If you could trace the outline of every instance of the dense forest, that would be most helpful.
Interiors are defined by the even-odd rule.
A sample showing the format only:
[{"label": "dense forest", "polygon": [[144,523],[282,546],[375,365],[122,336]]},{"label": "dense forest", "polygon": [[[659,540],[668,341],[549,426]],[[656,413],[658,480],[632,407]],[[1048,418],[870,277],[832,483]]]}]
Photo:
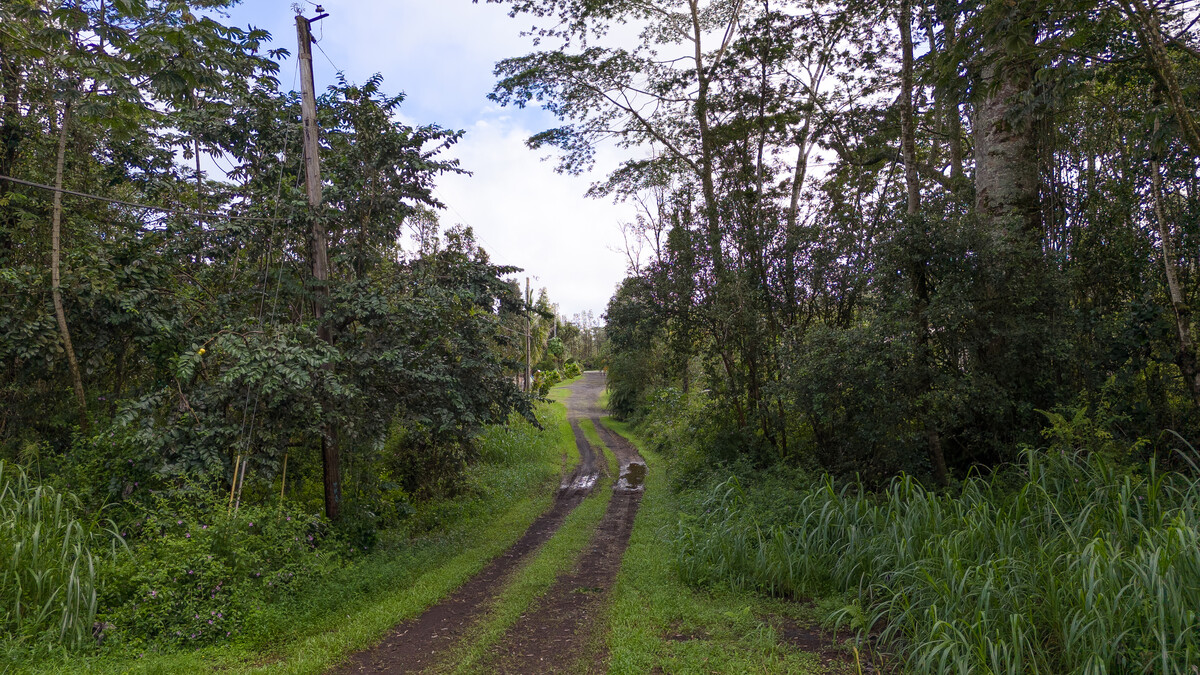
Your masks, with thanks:
[{"label": "dense forest", "polygon": [[[565,171],[587,167],[595,143],[611,139],[654,153],[633,156],[593,191],[636,201],[643,216],[628,226],[637,264],[606,312],[613,354],[614,411],[627,416],[645,409],[661,386],[706,390],[724,453],[761,463],[802,462],[877,484],[903,470],[942,486],[970,471],[1014,459],[1021,444],[1037,444],[1059,414],[1087,421],[1125,447],[1145,437],[1136,454],[1170,459],[1179,442],[1166,428],[1193,439],[1200,385],[1190,306],[1195,299],[1197,175],[1195,4],[899,3],[882,16],[876,2],[517,3],[559,24],[553,34],[588,45],[575,55],[546,51],[499,63],[495,99],[510,104],[542,103],[568,122],[529,141],[562,148]],[[610,25],[628,22],[646,25],[636,48],[604,46]]]},{"label": "dense forest", "polygon": [[641,215],[626,227],[631,272],[608,306],[610,407],[675,461],[677,486],[697,499],[677,538],[680,573],[698,583],[747,587],[801,599],[843,588],[856,599],[840,616],[901,650],[914,672],[1186,672],[1200,657],[1195,625],[1197,480],[1200,382],[1194,315],[1200,247],[1200,36],[1195,2],[933,1],[783,0],[700,2],[526,0],[508,3],[514,15],[533,19],[543,50],[499,63],[493,99],[511,106],[541,105],[564,122],[529,138],[531,148],[557,147],[564,172],[587,171],[601,142],[627,148],[626,161],[592,187],[594,196],[633,201]]},{"label": "dense forest", "polygon": [[[271,667],[320,673],[446,595],[517,540],[574,462],[617,442],[599,417],[580,428],[558,384],[604,368],[612,426],[640,444],[648,514],[629,515],[631,547],[604,620],[613,672],[695,672],[683,643],[752,651],[745,672],[791,672],[765,616],[802,610],[824,626],[853,632],[842,651],[855,667],[914,673],[1192,673],[1200,664],[1200,348],[1193,309],[1200,280],[1200,8],[1194,0],[887,0],[500,0],[536,50],[495,64],[494,104],[545,109],[561,122],[527,140],[573,175],[593,171],[601,148],[624,157],[588,194],[637,208],[622,231],[629,268],[601,320],[586,312],[564,322],[550,294],[489,257],[468,226],[442,227],[435,181],[471,170],[450,157],[463,132],[398,122],[403,100],[379,74],[357,84],[344,76],[310,102],[298,92],[267,32],[222,22],[237,0],[5,0],[0,14],[0,669],[127,671],[149,654],[148,673]],[[601,517],[602,501],[584,503],[526,572],[550,583]],[[660,636],[629,637],[629,626],[661,618]],[[661,605],[640,607],[628,587]]]},{"label": "dense forest", "polygon": [[[542,393],[579,359],[594,367],[604,338],[597,321],[560,322],[544,289],[536,301],[521,290],[513,267],[494,264],[468,228],[441,228],[432,191],[436,177],[465,170],[444,154],[462,135],[435,125],[412,127],[395,121],[404,96],[389,94],[380,75],[356,85],[342,79],[316,98],[323,199],[316,209],[307,200],[300,93],[281,88],[283,50],[264,51],[265,31],[223,25],[219,11],[235,2],[49,2],[20,0],[0,6],[0,531],[3,654],[24,655],[58,644],[74,647],[111,641],[212,643],[241,628],[250,607],[269,600],[269,586],[326,574],[325,561],[351,559],[428,500],[462,496],[464,472],[481,457],[480,432],[515,415],[535,422],[533,388],[523,381],[527,351]],[[316,241],[328,249],[325,274],[317,272]],[[149,597],[170,599],[166,610],[138,605]],[[238,538],[236,532],[265,527],[265,537]],[[200,572],[200,584],[174,575]],[[190,621],[209,611],[221,621]]]}]

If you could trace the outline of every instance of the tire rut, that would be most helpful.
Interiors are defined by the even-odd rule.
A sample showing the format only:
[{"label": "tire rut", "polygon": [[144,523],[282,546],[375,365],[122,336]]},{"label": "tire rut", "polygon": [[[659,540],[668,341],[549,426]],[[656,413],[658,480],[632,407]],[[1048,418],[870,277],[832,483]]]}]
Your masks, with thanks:
[{"label": "tire rut", "polygon": [[580,670],[603,672],[606,653],[603,647],[600,623],[630,538],[643,491],[646,468],[644,461],[628,441],[604,427],[596,414],[591,419],[601,439],[617,458],[621,471],[603,517],[577,565],[569,572],[559,577],[551,587],[509,630],[490,652],[496,661],[495,671],[502,674],[574,672]]},{"label": "tire rut", "polygon": [[[347,675],[361,673],[413,673],[425,671],[438,663],[486,611],[491,601],[507,584],[508,580],[561,526],[569,514],[592,490],[598,479],[601,462],[579,427],[578,420],[594,409],[598,392],[595,380],[599,377],[599,390],[603,389],[603,373],[589,373],[571,387],[573,395],[566,400],[568,416],[580,455],[580,463],[562,481],[551,508],[536,519],[513,545],[491,561],[459,588],[417,617],[402,622],[390,631],[380,643],[374,647],[354,654],[331,671],[331,675]],[[586,399],[582,411],[572,405],[572,399]]]}]

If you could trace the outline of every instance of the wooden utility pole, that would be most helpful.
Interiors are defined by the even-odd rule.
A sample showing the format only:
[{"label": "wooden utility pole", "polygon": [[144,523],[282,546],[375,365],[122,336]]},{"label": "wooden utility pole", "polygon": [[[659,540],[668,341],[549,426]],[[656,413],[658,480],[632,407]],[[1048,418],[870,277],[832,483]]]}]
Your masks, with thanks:
[{"label": "wooden utility pole", "polygon": [[[313,78],[311,24],[329,15],[322,13],[310,20],[301,15],[296,16],[299,64],[301,72],[303,142],[305,173],[311,228],[310,254],[314,292],[313,313],[318,325],[318,335],[329,344],[333,342],[331,329],[321,321],[327,300],[329,275],[327,234],[321,213],[322,189],[320,171],[318,126],[316,116],[315,89]],[[326,420],[322,425],[322,453],[325,511],[328,518],[335,520],[340,516],[340,458],[336,432]]]},{"label": "wooden utility pole", "polygon": [[526,321],[526,371],[525,375],[526,391],[532,391],[531,368],[531,347],[532,343],[531,336],[531,326],[530,309],[531,303],[530,278],[527,276],[525,293],[526,305],[525,311]]}]

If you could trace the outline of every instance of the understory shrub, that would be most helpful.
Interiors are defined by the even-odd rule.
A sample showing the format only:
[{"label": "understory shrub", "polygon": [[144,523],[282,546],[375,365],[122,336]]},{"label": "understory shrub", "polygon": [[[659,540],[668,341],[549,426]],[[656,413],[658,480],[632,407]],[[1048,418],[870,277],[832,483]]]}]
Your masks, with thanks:
[{"label": "understory shrub", "polygon": [[776,483],[749,491],[735,478],[708,488],[681,523],[676,536],[678,573],[690,583],[725,585],[793,597],[850,592],[859,604],[841,613],[898,650],[911,673],[1193,673],[1200,660],[1200,481],[1193,476],[1157,470],[1152,462],[1144,473],[1126,471],[1104,455],[1026,449],[1021,462],[987,477],[971,475],[954,496],[927,490],[909,476],[897,478],[883,492],[873,493],[856,484],[840,487],[830,478],[789,488]]},{"label": "understory shrub", "polygon": [[224,640],[238,633],[252,614],[267,603],[340,564],[347,552],[321,517],[294,513],[272,506],[241,505],[233,510],[228,493],[197,486],[190,486],[176,493],[154,497],[124,534],[133,542],[132,555],[121,558],[110,571],[101,606],[110,608],[100,616],[105,631],[130,644],[158,642],[200,645]]},{"label": "understory shrub", "polygon": [[546,396],[551,388],[564,380],[563,374],[557,369],[541,370],[535,372],[533,382],[535,391],[541,396]]}]

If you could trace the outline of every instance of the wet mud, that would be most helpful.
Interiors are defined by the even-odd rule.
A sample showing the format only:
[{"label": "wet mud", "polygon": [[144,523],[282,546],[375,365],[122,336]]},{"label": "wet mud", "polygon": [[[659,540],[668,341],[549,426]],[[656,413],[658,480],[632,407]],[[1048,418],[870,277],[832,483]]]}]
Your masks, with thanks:
[{"label": "wet mud", "polygon": [[[617,459],[620,471],[604,515],[576,567],[558,578],[548,591],[511,628],[492,650],[495,673],[513,673],[604,672],[606,658],[601,621],[631,534],[644,488],[646,464],[633,446],[601,424],[600,417],[603,413],[597,405],[586,412],[600,438]],[[577,390],[574,396],[597,402],[604,383],[603,377],[587,374],[582,392]]]},{"label": "wet mud", "polygon": [[[598,415],[598,396],[604,385],[604,373],[589,373],[572,387],[573,395],[565,401],[581,460],[571,473],[564,476],[552,507],[536,519],[518,541],[455,591],[417,617],[403,622],[390,631],[379,645],[351,656],[330,673],[338,675],[357,673],[414,673],[428,670],[438,663],[488,609],[490,603],[516,571],[558,530],[567,516],[591,491],[597,482],[602,462],[586,439],[577,422],[585,415]],[[579,409],[571,405],[577,401],[582,404]]]}]

